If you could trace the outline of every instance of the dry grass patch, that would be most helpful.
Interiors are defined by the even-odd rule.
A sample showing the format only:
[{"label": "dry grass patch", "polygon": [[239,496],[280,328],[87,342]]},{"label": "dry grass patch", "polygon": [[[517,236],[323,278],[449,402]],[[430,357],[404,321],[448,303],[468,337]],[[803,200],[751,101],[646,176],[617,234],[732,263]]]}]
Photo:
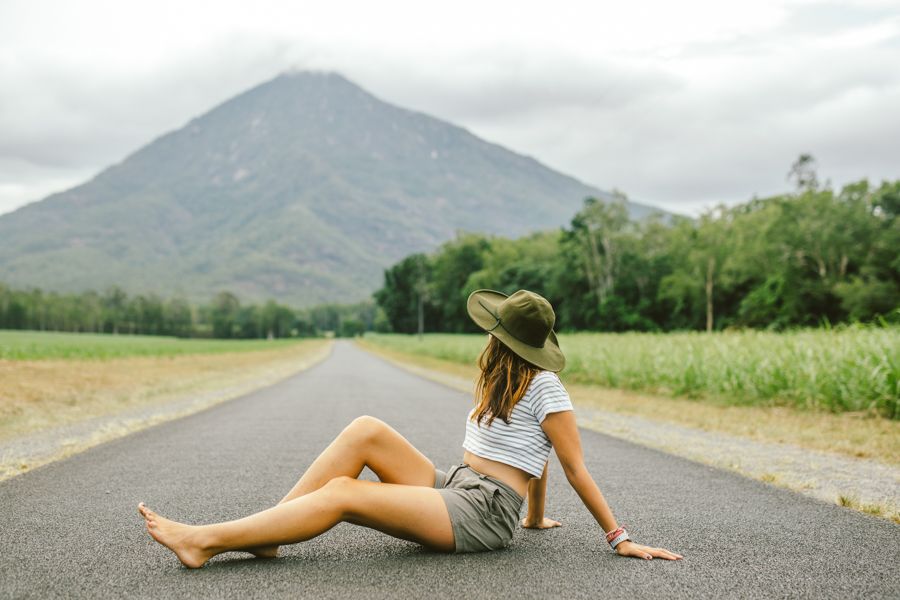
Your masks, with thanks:
[{"label": "dry grass patch", "polygon": [[841,494],[837,499],[837,504],[844,507],[859,511],[878,517],[887,518],[891,520],[895,523],[900,524],[900,511],[875,503],[870,504],[862,503],[854,496]]},{"label": "dry grass patch", "polygon": [[670,422],[703,430],[730,434],[760,441],[792,444],[811,449],[837,453],[850,457],[871,459],[894,465],[900,465],[900,422],[868,414],[848,413],[837,414],[812,411],[799,411],[785,407],[728,406],[711,405],[688,400],[652,396],[633,392],[578,385],[568,385],[571,395],[579,403],[614,412]]},{"label": "dry grass patch", "polygon": [[257,382],[261,384],[270,383],[294,373],[327,354],[332,342],[325,340],[305,340],[271,350],[171,356],[145,356],[103,360],[0,360],[0,441],[26,434],[99,416],[113,415],[132,408],[163,404],[188,395],[229,388],[247,388]]}]

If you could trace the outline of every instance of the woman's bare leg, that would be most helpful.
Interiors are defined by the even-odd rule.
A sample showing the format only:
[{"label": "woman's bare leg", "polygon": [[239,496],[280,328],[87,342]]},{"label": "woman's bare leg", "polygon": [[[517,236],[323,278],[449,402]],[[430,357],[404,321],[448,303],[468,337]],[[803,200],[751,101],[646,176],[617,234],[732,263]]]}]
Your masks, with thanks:
[{"label": "woman's bare leg", "polygon": [[345,476],[356,478],[367,465],[382,482],[434,487],[435,468],[432,462],[399,433],[383,421],[371,416],[361,416],[352,421],[314,461],[297,483],[281,501],[285,502],[319,489],[334,477]]},{"label": "woman's bare leg", "polygon": [[[297,483],[279,503],[284,503],[317,490],[336,477],[345,476],[356,478],[367,465],[378,477],[380,482],[433,487],[435,475],[435,468],[432,462],[402,435],[386,423],[372,416],[362,416],[353,420],[312,463]],[[247,549],[260,558],[270,558],[277,555],[277,545]]]},{"label": "woman's bare leg", "polygon": [[165,519],[141,504],[139,509],[153,538],[173,551],[186,567],[197,568],[214,556],[223,552],[301,542],[317,536],[344,521],[376,529],[392,536],[416,542],[439,551],[450,552],[454,551],[454,538],[446,506],[438,491],[432,488],[357,480],[348,476],[341,476],[332,479],[319,489],[242,519],[212,525],[190,526]]}]

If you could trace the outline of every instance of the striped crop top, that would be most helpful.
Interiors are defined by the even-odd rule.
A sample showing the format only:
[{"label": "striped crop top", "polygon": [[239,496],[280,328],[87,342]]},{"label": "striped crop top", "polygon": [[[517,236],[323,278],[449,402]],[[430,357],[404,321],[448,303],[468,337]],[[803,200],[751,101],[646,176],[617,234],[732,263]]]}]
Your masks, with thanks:
[{"label": "striped crop top", "polygon": [[497,417],[489,427],[485,422],[479,426],[471,418],[474,412],[474,407],[468,414],[463,448],[477,456],[511,465],[523,470],[535,477],[541,477],[552,446],[541,425],[547,414],[574,409],[571,401],[557,374],[550,371],[540,371],[533,378],[523,396],[512,409],[509,424]]}]

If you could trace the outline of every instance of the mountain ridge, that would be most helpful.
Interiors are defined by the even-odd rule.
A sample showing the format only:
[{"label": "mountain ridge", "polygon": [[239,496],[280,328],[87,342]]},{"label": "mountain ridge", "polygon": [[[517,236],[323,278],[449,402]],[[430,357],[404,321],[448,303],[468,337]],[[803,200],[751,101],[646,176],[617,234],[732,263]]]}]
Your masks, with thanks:
[{"label": "mountain ridge", "polygon": [[[280,75],[216,105],[178,129],[164,133],[84,183],[0,216],[0,282],[60,291],[82,291],[117,284],[134,293],[182,294],[191,299],[206,299],[220,289],[228,289],[247,299],[273,298],[302,306],[327,301],[356,301],[368,296],[380,284],[383,267],[414,251],[429,251],[461,230],[512,236],[567,223],[588,194],[608,201],[611,195],[545,166],[536,160],[475,136],[463,127],[385,102],[333,72],[295,72]],[[660,210],[629,202],[633,217]]]}]

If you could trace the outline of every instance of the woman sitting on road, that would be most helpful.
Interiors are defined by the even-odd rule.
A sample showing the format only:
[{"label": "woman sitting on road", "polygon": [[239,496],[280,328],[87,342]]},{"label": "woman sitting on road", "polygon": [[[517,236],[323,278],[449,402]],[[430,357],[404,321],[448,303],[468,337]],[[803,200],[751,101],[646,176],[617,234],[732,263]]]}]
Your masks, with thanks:
[{"label": "woman sitting on road", "polygon": [[[472,320],[491,335],[479,359],[481,373],[476,386],[476,403],[467,420],[462,463],[442,472],[397,431],[374,417],[359,417],[346,427],[310,466],[291,491],[276,506],[238,520],[210,525],[192,526],[165,519],[141,503],[139,509],[151,537],[174,552],[185,567],[198,568],[215,555],[230,551],[245,551],[260,557],[275,557],[279,546],[310,540],[342,522],[362,525],[443,552],[473,552],[503,548],[509,545],[527,494],[528,514],[521,522],[524,528],[544,529],[561,525],[543,516],[549,454],[552,445],[571,485],[602,528],[607,541],[619,555],[649,559],[655,557],[674,560],[682,557],[675,553],[634,543],[616,520],[584,464],[579,435],[570,399],[556,374],[566,363],[552,328],[556,319],[552,308],[545,298],[523,289],[509,296],[490,290],[478,290],[468,298],[467,309]],[[379,483],[357,479],[364,467],[369,467],[380,479]]]}]

